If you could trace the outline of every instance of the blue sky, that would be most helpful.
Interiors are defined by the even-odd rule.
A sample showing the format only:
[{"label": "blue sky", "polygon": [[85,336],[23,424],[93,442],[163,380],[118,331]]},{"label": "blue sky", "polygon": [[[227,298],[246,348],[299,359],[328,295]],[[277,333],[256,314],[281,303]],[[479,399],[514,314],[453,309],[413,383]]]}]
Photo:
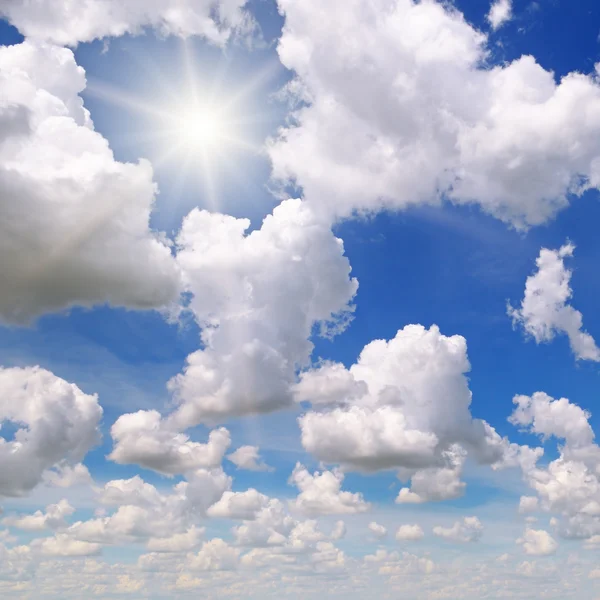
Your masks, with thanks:
[{"label": "blue sky", "polygon": [[[462,493],[447,492],[437,501],[425,498],[421,504],[394,502],[412,475],[415,490],[416,469],[409,476],[400,476],[407,466],[399,458],[392,468],[377,468],[366,474],[356,467],[356,458],[339,451],[343,459],[329,460],[325,439],[308,446],[297,419],[305,413],[327,416],[341,409],[328,407],[316,396],[246,412],[239,406],[217,419],[198,417],[180,424],[178,432],[204,444],[210,431],[223,424],[231,434],[227,453],[243,446],[256,447],[271,470],[249,470],[222,457],[222,466],[210,465],[232,477],[231,490],[241,494],[251,487],[271,499],[280,499],[297,523],[315,518],[323,533],[317,544],[304,540],[301,555],[288,573],[278,559],[286,553],[268,555],[274,573],[270,588],[261,588],[252,560],[243,558],[253,548],[237,542],[230,528],[261,522],[258,509],[250,519],[227,516],[218,519],[205,514],[192,523],[181,519],[166,526],[179,535],[193,526],[206,527],[203,538],[187,549],[158,554],[155,580],[143,568],[144,557],[153,553],[150,540],[162,540],[169,537],[157,530],[153,534],[98,533],[96,537],[81,532],[74,523],[98,523],[120,505],[103,504],[103,489],[111,481],[140,477],[166,497],[177,482],[193,481],[195,472],[174,467],[149,467],[138,448],[138,459],[108,459],[120,444],[111,428],[121,415],[153,410],[178,419],[176,396],[166,383],[183,371],[188,354],[213,351],[219,361],[221,347],[200,339],[206,315],[195,305],[207,302],[224,329],[230,314],[247,306],[231,300],[233,308],[221,308],[219,297],[221,281],[228,285],[240,272],[256,289],[268,281],[272,296],[294,287],[266,253],[255,265],[240,257],[253,256],[250,246],[235,246],[236,241],[212,242],[227,258],[230,247],[241,263],[225,271],[217,256],[215,268],[224,270],[214,281],[209,277],[196,283],[194,272],[184,273],[192,282],[183,292],[191,309],[181,313],[174,309],[179,299],[156,303],[155,310],[139,310],[135,282],[122,300],[117,292],[115,303],[103,297],[68,298],[58,308],[36,310],[27,324],[13,319],[9,300],[0,309],[0,361],[8,382],[14,368],[38,366],[77,386],[85,396],[96,394],[104,414],[98,424],[103,441],[91,445],[82,460],[94,482],[90,478],[68,487],[52,486],[45,476],[23,493],[0,492],[5,514],[30,514],[64,498],[75,508],[58,526],[45,525],[34,533],[5,519],[6,536],[14,536],[0,547],[16,561],[15,547],[27,546],[34,565],[27,574],[0,576],[0,588],[7,597],[77,597],[77,592],[55,585],[42,588],[40,581],[55,560],[59,569],[77,573],[86,568],[83,561],[98,563],[98,586],[89,590],[90,597],[124,597],[125,591],[139,598],[220,597],[221,593],[238,597],[267,597],[288,584],[291,597],[323,597],[319,586],[330,585],[334,596],[367,584],[377,597],[391,597],[398,589],[398,577],[414,582],[415,598],[499,597],[598,598],[600,574],[595,568],[600,527],[597,514],[554,497],[533,483],[570,459],[588,471],[586,502],[597,502],[600,468],[591,458],[580,458],[587,450],[590,456],[598,449],[592,442],[584,444],[582,431],[600,427],[600,412],[596,410],[600,382],[597,358],[576,357],[559,322],[546,314],[536,315],[557,333],[537,342],[523,301],[526,282],[537,271],[536,262],[542,248],[556,251],[569,241],[575,245],[573,257],[565,258],[562,273],[571,270],[572,298],[565,298],[583,316],[583,329],[596,339],[600,339],[600,317],[597,310],[600,256],[596,224],[600,218],[597,184],[579,197],[565,189],[568,206],[523,229],[483,200],[451,198],[451,190],[440,190],[439,199],[397,200],[399,188],[389,188],[390,202],[384,211],[368,198],[347,199],[349,210],[362,211],[361,201],[371,214],[347,218],[330,216],[326,206],[341,206],[347,200],[327,197],[328,179],[319,172],[332,156],[343,156],[358,182],[366,163],[360,158],[360,148],[348,146],[343,151],[308,127],[321,102],[336,97],[337,115],[345,114],[346,80],[361,86],[361,49],[345,74],[333,58],[327,67],[294,53],[304,42],[313,49],[327,47],[326,27],[314,10],[316,21],[307,26],[286,1],[253,0],[239,7],[256,22],[252,33],[221,23],[232,37],[222,45],[212,44],[203,31],[185,39],[163,24],[170,36],[149,24],[141,36],[136,23],[122,36],[111,35],[110,28],[91,42],[77,27],[64,27],[77,43],[56,43],[59,28],[50,18],[47,24],[17,10],[21,0],[10,0],[0,11],[6,18],[0,22],[0,44],[23,44],[19,29],[38,44],[38,38],[73,48],[73,61],[86,71],[87,88],[79,92],[97,133],[109,143],[116,164],[148,159],[154,165],[153,180],[159,188],[150,214],[149,228],[135,235],[145,238],[160,230],[166,237],[161,238],[175,261],[184,250],[173,245],[186,216],[196,208],[250,220],[248,231],[261,233],[261,224],[287,193],[330,221],[315,226],[331,230],[343,243],[343,253],[359,286],[355,296],[344,289],[330,292],[339,311],[352,304],[352,322],[333,339],[318,337],[318,319],[311,320],[314,347],[304,364],[293,365],[293,383],[284,378],[286,394],[296,395],[294,386],[301,369],[313,377],[323,360],[342,364],[347,372],[372,340],[391,340],[408,324],[437,325],[443,336],[464,336],[471,369],[465,374],[472,397],[470,413],[474,419],[486,420],[507,443],[546,448],[535,473],[520,463],[501,470],[496,463],[478,458],[478,444],[490,444],[489,440],[473,442],[472,448],[465,436],[461,443],[469,452],[458,478],[468,484]],[[489,4],[478,0],[456,0],[443,19],[460,19],[461,12],[470,27],[488,35],[484,62],[476,67],[477,74],[499,70],[526,55],[533,56],[542,69],[553,72],[557,86],[563,76],[577,71],[598,89],[593,66],[600,62],[600,8],[588,0],[572,3],[565,0],[512,1],[512,16],[494,32],[487,19]],[[141,104],[156,107],[164,97],[187,95],[186,48],[202,95],[215,88],[220,102],[238,90],[246,90],[237,111],[243,116],[236,132],[252,149],[225,147],[209,173],[191,146],[164,165],[165,141],[156,141],[156,116],[139,108]],[[340,490],[333,490],[332,509],[323,488],[315,487],[317,509],[302,509],[301,484],[289,483],[296,462],[307,466],[311,487],[313,470],[344,474],[341,488],[358,495],[353,500],[337,500]],[[593,95],[581,95],[581,131],[559,113],[556,128],[571,128],[564,134],[566,146],[579,135],[590,165],[600,150],[586,139],[596,128],[595,114],[600,108]],[[433,365],[426,379],[441,377],[427,422],[435,422],[445,404],[457,415],[460,408],[454,405],[456,375],[450,367]],[[514,396],[545,392],[550,398],[569,398],[570,413],[559,413],[565,407],[541,399],[529,422],[509,423]],[[275,348],[285,347],[295,323],[278,322],[280,305],[267,302],[266,328]],[[595,176],[583,171],[577,150],[565,157],[555,147],[540,151],[549,165],[561,160],[574,178]],[[315,138],[302,138],[312,149],[303,155],[286,139],[281,128],[292,132],[296,127]],[[514,154],[540,162],[538,146],[516,139],[510,143]],[[301,81],[311,91],[294,106],[282,92],[290,82]],[[18,422],[33,426],[4,407],[2,432],[10,443]],[[296,186],[273,177],[273,161],[285,160],[288,169],[295,170]],[[406,401],[421,392],[398,382],[399,403],[391,405],[401,414]],[[420,527],[419,541],[413,542],[394,531],[405,523]],[[518,511],[521,496],[540,496],[530,515]],[[208,568],[205,558],[214,539],[226,540]],[[406,114],[392,114],[388,127],[391,141]],[[506,303],[522,308],[521,323],[513,324]],[[379,539],[368,529],[376,521],[387,529],[387,537]],[[344,521],[347,534],[338,538],[329,533],[339,519]],[[81,197],[92,214],[104,197]],[[513,130],[498,128],[498,137],[487,141],[489,147],[507,138]],[[3,285],[20,291],[20,282],[1,272]],[[132,259],[131,281],[142,281],[146,266],[137,269]],[[184,407],[200,401],[182,391],[179,401]],[[6,405],[19,400],[10,397],[10,384],[1,383]],[[347,10],[358,14],[368,3],[357,0]],[[101,261],[104,246],[90,246],[95,261]],[[392,88],[383,67],[377,85]],[[487,573],[479,592],[476,585],[477,568]],[[224,297],[235,296],[242,287],[223,287]],[[335,560],[323,560],[319,552],[342,552]],[[194,243],[215,239],[206,228]],[[41,469],[47,472],[65,465],[60,459]],[[420,469],[438,468],[443,457],[437,450],[436,461]],[[6,202],[22,202],[8,187]],[[281,37],[290,44],[282,62]],[[365,90],[364,107],[377,100]],[[58,552],[44,538],[61,540]],[[297,581],[299,574],[310,574],[312,583]],[[421,351],[416,347],[401,360],[410,360]],[[447,589],[448,576],[462,595]],[[380,139],[388,139],[385,127],[378,123]],[[476,516],[482,529],[463,520]],[[304,233],[282,233],[282,241]],[[560,573],[560,565],[568,561],[569,573]],[[540,186],[539,203],[549,200]],[[321,237],[310,240],[306,248],[321,243]],[[335,45],[337,22],[330,22]],[[95,273],[98,263],[81,267]],[[275,254],[286,242],[273,242]],[[432,482],[438,475],[428,470],[425,475]],[[298,106],[308,107],[307,113],[294,113]],[[167,102],[172,117],[178,105]],[[10,215],[0,199],[0,214]],[[542,420],[547,409],[555,421]],[[499,181],[489,176],[489,190]],[[213,192],[208,191],[207,176],[213,181]],[[24,293],[44,294],[35,287]],[[89,250],[74,248],[84,258]],[[349,26],[361,19],[348,16]],[[373,71],[382,66],[373,58]]]}]

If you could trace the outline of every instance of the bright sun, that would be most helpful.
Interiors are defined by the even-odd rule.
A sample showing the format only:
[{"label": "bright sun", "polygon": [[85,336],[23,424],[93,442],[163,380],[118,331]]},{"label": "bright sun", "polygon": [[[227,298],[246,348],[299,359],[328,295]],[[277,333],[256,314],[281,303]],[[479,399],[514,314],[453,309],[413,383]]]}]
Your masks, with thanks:
[{"label": "bright sun", "polygon": [[[150,150],[152,164],[157,169],[166,169],[176,174],[176,185],[182,186],[187,179],[194,178],[204,190],[208,205],[215,210],[219,209],[219,177],[239,178],[238,157],[240,152],[259,154],[263,142],[256,134],[260,123],[269,122],[270,116],[254,109],[254,93],[275,73],[276,63],[270,64],[242,85],[227,89],[222,85],[223,73],[216,73],[213,78],[204,79],[201,75],[202,61],[194,57],[191,42],[183,42],[184,78],[170,79],[157,71],[155,86],[158,96],[132,97],[102,84],[88,85],[87,92],[134,111],[138,124],[143,117],[143,133],[133,135],[132,140],[146,145]],[[172,68],[174,74],[179,72],[177,68]]]}]

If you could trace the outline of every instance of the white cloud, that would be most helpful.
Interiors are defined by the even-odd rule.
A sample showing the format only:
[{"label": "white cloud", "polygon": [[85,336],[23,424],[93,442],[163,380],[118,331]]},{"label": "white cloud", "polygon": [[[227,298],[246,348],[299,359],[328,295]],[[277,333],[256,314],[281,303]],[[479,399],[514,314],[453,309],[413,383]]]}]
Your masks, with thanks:
[{"label": "white cloud", "polygon": [[4,0],[0,5],[0,15],[4,16],[27,37],[50,41],[60,45],[75,45],[79,42],[88,42],[99,38],[141,34],[145,28],[153,28],[163,35],[175,35],[183,37],[200,35],[217,44],[222,44],[229,38],[233,29],[247,25],[248,15],[242,10],[247,0],[129,0],[125,3],[118,0],[87,0],[83,2],[73,2],[69,0]]},{"label": "white cloud", "polygon": [[358,283],[349,277],[350,265],[343,253],[343,244],[303,201],[289,199],[280,205],[264,221],[261,228],[244,235],[250,224],[249,220],[194,210],[186,217],[177,240],[178,247],[177,260],[184,273],[186,290],[194,294],[189,306],[202,330],[203,348],[190,355],[183,373],[171,380],[170,387],[179,406],[170,419],[183,429],[202,422],[221,421],[229,417],[268,412],[287,406],[293,402],[289,387],[295,381],[297,368],[306,366],[313,347],[309,339],[315,325],[331,321],[340,322],[336,315],[347,314]]},{"label": "white cloud", "polygon": [[195,470],[199,468],[212,468],[220,466],[224,456],[231,443],[230,435],[227,429],[221,428],[210,432],[208,442],[204,444],[190,441],[188,436],[179,432],[167,421],[163,420],[158,411],[152,410],[121,415],[111,428],[111,435],[114,441],[114,448],[108,458],[120,464],[136,464],[166,475],[173,475]]},{"label": "white cloud", "polygon": [[337,521],[330,535],[330,539],[336,541],[344,538],[347,532],[346,526],[344,522],[340,520],[341,521]]},{"label": "white cloud", "polygon": [[[179,270],[163,237],[149,230],[149,219],[156,192],[151,165],[146,161],[130,164],[116,162],[105,138],[95,131],[79,94],[86,86],[85,71],[78,66],[70,50],[27,41],[18,45],[0,47],[0,115],[7,115],[14,128],[0,133],[0,246],[3,258],[0,268],[0,320],[16,323],[26,323],[43,313],[63,310],[75,305],[89,306],[106,303],[138,309],[162,308],[178,299],[180,285]],[[17,132],[15,120],[22,122]]]},{"label": "white cloud", "polygon": [[259,447],[253,446],[242,446],[227,456],[228,460],[235,464],[238,469],[253,471],[269,471],[273,469],[260,460]]},{"label": "white cloud", "polygon": [[416,525],[401,525],[397,530],[395,536],[396,540],[401,541],[417,541],[421,540],[424,536],[424,531],[419,525],[415,524]]},{"label": "white cloud", "polygon": [[[351,392],[346,399],[339,390],[337,404],[323,407],[317,383],[325,381],[323,368],[317,370],[314,382],[310,371],[303,373],[304,390],[310,385],[314,410],[299,418],[303,446],[321,460],[367,471],[404,466],[413,477],[413,499],[440,499],[459,496],[464,486],[459,479],[463,456],[456,443],[468,449],[481,461],[491,463],[500,461],[508,446],[485,422],[473,419],[470,413],[471,394],[465,374],[470,368],[466,352],[466,340],[460,336],[445,337],[435,325],[428,330],[419,325],[408,325],[390,341],[376,340],[367,345],[345,379]],[[330,399],[330,387],[326,385],[325,396]],[[420,469],[434,469],[419,474]],[[342,367],[336,366],[337,375]],[[355,394],[359,387],[362,395]]]},{"label": "white cloud", "polygon": [[452,527],[446,528],[439,526],[433,527],[433,534],[451,541],[465,543],[478,541],[481,537],[483,533],[483,526],[477,517],[465,517],[460,521],[456,521]]},{"label": "white cloud", "polygon": [[519,504],[519,513],[523,514],[537,511],[539,507],[539,502],[537,497],[527,496],[521,496]]},{"label": "white cloud", "polygon": [[446,467],[421,469],[414,472],[411,477],[411,484],[410,488],[403,487],[396,498],[396,503],[421,503],[431,501],[439,501],[457,498],[463,495],[466,485],[461,479],[462,469],[467,454],[459,445],[454,445],[447,451],[443,453],[444,458],[448,463]]},{"label": "white cloud", "polygon": [[194,571],[212,571],[235,570],[239,564],[240,549],[230,546],[222,539],[216,538],[204,543],[200,551],[195,555],[188,555],[186,563],[187,568]]},{"label": "white cloud", "polygon": [[362,494],[342,491],[341,486],[344,479],[343,473],[337,470],[331,471],[316,472],[312,474],[298,462],[289,480],[301,491],[296,499],[290,502],[293,509],[311,516],[331,514],[350,514],[364,512],[370,509],[370,505],[364,501]]},{"label": "white cloud", "polygon": [[557,543],[545,530],[535,530],[527,528],[522,538],[517,539],[517,544],[521,544],[525,553],[529,555],[543,556],[553,554],[558,547]]},{"label": "white cloud", "polygon": [[268,497],[254,489],[249,489],[243,492],[236,492],[226,491],[218,502],[212,505],[207,511],[207,515],[211,517],[217,517],[233,519],[251,520],[255,518],[258,513],[268,505],[269,501]]},{"label": "white cloud", "polygon": [[99,554],[101,550],[101,544],[91,543],[76,540],[66,534],[58,534],[53,537],[34,540],[31,545],[32,549],[40,553],[44,556],[53,557],[79,557],[95,555]]},{"label": "white cloud", "polygon": [[18,429],[10,442],[0,436],[0,495],[13,496],[24,495],[35,487],[42,479],[44,471],[56,465],[80,462],[85,455],[100,439],[98,427],[102,414],[96,395],[86,395],[77,387],[38,367],[25,368],[0,368],[0,422],[5,420],[14,423]]},{"label": "white cloud", "polygon": [[65,464],[61,464],[51,469],[44,472],[43,477],[44,483],[49,486],[64,488],[68,488],[76,486],[91,485],[93,480],[88,469],[85,465],[79,463],[74,465]]},{"label": "white cloud", "polygon": [[67,528],[68,524],[65,518],[72,515],[76,509],[72,507],[67,500],[63,499],[56,504],[48,505],[45,512],[37,511],[33,515],[17,516],[16,515],[6,517],[1,521],[4,525],[28,531],[41,531],[47,529],[62,529]]},{"label": "white cloud", "polygon": [[181,533],[177,533],[165,538],[152,538],[147,541],[146,548],[152,552],[163,552],[174,553],[187,552],[192,550],[199,545],[201,539],[206,529],[193,526],[188,531]]},{"label": "white cloud", "polygon": [[571,348],[577,359],[600,361],[600,351],[591,335],[584,331],[582,314],[567,303],[572,296],[570,284],[572,272],[565,267],[564,259],[573,255],[574,248],[573,244],[566,244],[557,251],[542,248],[536,262],[539,271],[527,278],[524,297],[520,308],[514,309],[509,304],[508,313],[512,318],[515,325],[519,324],[523,326],[525,332],[533,337],[538,343],[551,341],[557,333],[563,333],[568,336]]},{"label": "white cloud", "polygon": [[375,522],[371,522],[368,526],[369,531],[378,539],[384,539],[387,535],[387,529],[382,525]]},{"label": "white cloud", "polygon": [[513,14],[512,0],[495,0],[491,6],[487,18],[493,30],[497,30],[512,19]]},{"label": "white cloud", "polygon": [[450,3],[403,0],[304,0],[278,0],[286,23],[278,47],[280,59],[298,78],[287,90],[300,105],[290,123],[269,146],[275,179],[300,185],[308,202],[333,218],[385,208],[402,209],[414,204],[439,203],[443,197],[460,204],[477,203],[483,210],[520,228],[544,223],[568,204],[568,196],[600,184],[600,89],[595,74],[570,73],[557,84],[553,73],[542,68],[532,56],[524,56],[508,64],[491,68],[486,36],[469,24]]}]

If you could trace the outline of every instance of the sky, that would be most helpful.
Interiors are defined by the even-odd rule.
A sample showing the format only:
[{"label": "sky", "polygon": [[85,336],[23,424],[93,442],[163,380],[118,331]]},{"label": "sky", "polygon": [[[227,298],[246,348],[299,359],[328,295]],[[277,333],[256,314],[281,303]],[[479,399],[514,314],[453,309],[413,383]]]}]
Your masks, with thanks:
[{"label": "sky", "polygon": [[19,599],[354,598],[430,599],[530,598],[600,600],[600,448],[594,438],[600,424],[600,317],[597,312],[600,201],[600,8],[591,0],[454,0],[132,0],[126,4],[115,0],[0,0],[0,596]]}]

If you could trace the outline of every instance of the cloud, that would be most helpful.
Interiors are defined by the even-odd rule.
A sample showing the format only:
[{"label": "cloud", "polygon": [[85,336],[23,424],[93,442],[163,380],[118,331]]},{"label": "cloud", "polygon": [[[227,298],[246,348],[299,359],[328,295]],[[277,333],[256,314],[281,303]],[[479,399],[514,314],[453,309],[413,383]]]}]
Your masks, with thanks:
[{"label": "cloud", "polygon": [[368,526],[369,531],[378,539],[384,539],[387,535],[387,530],[384,526],[379,524],[376,522],[371,522]]},{"label": "cloud", "polygon": [[333,514],[351,514],[364,512],[370,509],[370,505],[364,501],[362,494],[342,491],[341,486],[344,479],[343,473],[337,470],[331,471],[316,472],[312,474],[301,464],[297,463],[291,476],[289,482],[295,485],[300,491],[296,499],[290,502],[293,509],[311,516]]},{"label": "cloud", "polygon": [[189,530],[183,533],[178,533],[166,538],[152,538],[147,541],[146,548],[152,552],[161,552],[174,553],[187,552],[193,550],[199,543],[204,533],[205,529],[192,526]]},{"label": "cloud", "polygon": [[273,469],[260,460],[259,448],[255,446],[242,446],[227,456],[228,460],[235,464],[238,469],[253,471],[257,472],[262,471],[272,471]]},{"label": "cloud", "polygon": [[136,0],[124,3],[117,0],[88,0],[74,3],[68,0],[4,0],[0,6],[0,15],[7,19],[27,37],[52,42],[59,45],[74,45],[106,37],[116,37],[128,34],[142,34],[145,28],[154,28],[162,35],[176,35],[185,38],[194,35],[200,35],[212,42],[220,45],[225,43],[235,29],[247,27],[249,16],[242,10],[247,0]]},{"label": "cloud", "polygon": [[177,260],[185,276],[185,289],[193,295],[190,308],[202,330],[202,348],[189,356],[183,373],[172,379],[169,385],[179,406],[170,420],[182,429],[204,422],[222,421],[230,417],[269,412],[288,406],[293,402],[289,386],[295,382],[297,369],[307,365],[313,346],[309,339],[315,327],[333,321],[339,325],[351,309],[349,305],[357,290],[357,282],[349,277],[350,265],[343,253],[343,244],[303,201],[289,200],[279,205],[264,221],[261,228],[245,234],[250,224],[249,220],[194,210],[186,217],[177,240]]},{"label": "cloud", "polygon": [[434,527],[433,530],[434,535],[441,537],[450,541],[465,543],[478,541],[481,537],[483,533],[483,526],[477,517],[466,517],[461,521],[456,521],[452,527],[446,528],[439,526]]},{"label": "cloud", "polygon": [[395,535],[396,540],[401,541],[417,541],[421,540],[424,536],[423,530],[420,526],[415,524],[416,525],[403,525],[398,528]]},{"label": "cloud", "polygon": [[67,528],[68,524],[65,518],[72,515],[76,509],[72,507],[67,500],[63,499],[56,504],[48,505],[45,512],[37,511],[33,515],[17,516],[8,516],[1,520],[4,525],[27,531],[42,531],[48,529],[62,529]]},{"label": "cloud", "polygon": [[45,471],[43,475],[43,480],[46,485],[54,487],[67,488],[84,485],[91,485],[93,480],[88,469],[85,465],[79,463],[74,465],[64,464],[58,465],[52,469]]},{"label": "cloud", "polygon": [[77,386],[57,377],[50,372],[39,367],[23,368],[0,368],[0,422],[9,421],[17,425],[17,430],[10,442],[0,435],[0,496],[21,496],[32,490],[42,479],[46,470],[58,465],[79,463],[89,450],[100,441],[98,425],[103,414],[96,395],[86,395]]},{"label": "cloud", "polygon": [[149,230],[149,219],[156,192],[151,165],[146,160],[136,164],[116,162],[105,138],[97,133],[79,95],[86,85],[84,70],[76,64],[73,53],[68,49],[27,41],[18,45],[0,47],[0,114],[14,113],[16,107],[23,122],[18,131],[4,131],[0,141],[0,248],[3,258],[0,268],[0,321],[20,324],[29,322],[41,314],[63,310],[75,305],[90,306],[107,303],[134,309],[160,308],[177,301],[180,287],[179,271],[164,236]]},{"label": "cloud", "polygon": [[521,496],[519,504],[519,513],[523,514],[526,513],[535,512],[538,510],[539,506],[538,498],[534,496],[535,497],[529,496]]},{"label": "cloud", "polygon": [[236,570],[239,564],[240,548],[229,546],[223,539],[216,538],[204,543],[200,551],[195,555],[189,555],[186,562],[186,567],[191,570],[196,571],[219,571]]},{"label": "cloud", "polygon": [[114,441],[114,448],[108,458],[120,464],[136,464],[166,475],[174,475],[202,468],[213,468],[219,466],[231,442],[230,435],[227,429],[221,428],[210,432],[208,442],[204,444],[190,441],[188,436],[175,430],[163,420],[159,412],[152,410],[121,415],[111,428],[111,435]]},{"label": "cloud", "polygon": [[31,544],[32,549],[47,557],[78,557],[98,555],[101,551],[101,544],[91,543],[75,540],[70,537],[66,534],[58,534],[54,537],[46,538],[35,540]]},{"label": "cloud", "polygon": [[542,248],[536,262],[539,271],[527,278],[524,297],[519,308],[515,309],[509,305],[507,310],[515,325],[522,325],[525,332],[533,337],[537,343],[551,341],[556,334],[565,333],[568,337],[571,348],[577,359],[600,361],[600,351],[591,335],[584,331],[582,314],[567,303],[572,296],[570,284],[572,272],[565,267],[564,259],[572,256],[575,248],[572,244],[568,243],[557,251]]},{"label": "cloud", "polygon": [[416,204],[439,204],[443,198],[458,204],[474,204],[515,227],[525,228],[546,222],[569,203],[569,197],[600,184],[600,89],[596,74],[569,73],[557,83],[552,72],[541,67],[532,56],[524,56],[505,65],[491,66],[486,36],[471,25],[450,3],[406,0],[334,0],[324,3],[319,0],[278,0],[286,21],[278,47],[280,59],[297,77],[287,90],[297,107],[290,122],[268,146],[275,180],[301,186],[307,202],[333,219],[385,209],[403,209]]},{"label": "cloud", "polygon": [[543,556],[553,554],[558,547],[557,543],[545,530],[539,530],[528,529],[527,528],[522,538],[517,539],[517,544],[521,544],[525,553],[529,555]]},{"label": "cloud", "polygon": [[[376,340],[365,346],[357,362],[347,372],[346,380],[347,397],[341,386],[337,386],[335,405],[328,404],[332,399],[326,371],[334,369],[339,382],[342,365],[328,365],[317,370],[305,372],[302,377],[303,390],[311,389],[313,408],[299,419],[304,448],[321,460],[330,463],[340,463],[346,467],[366,471],[403,467],[412,477],[411,500],[443,499],[460,495],[464,486],[458,480],[463,459],[461,446],[470,451],[480,462],[493,463],[501,460],[508,447],[487,423],[472,418],[470,411],[471,395],[465,375],[470,369],[466,351],[466,340],[460,336],[445,337],[435,325],[428,330],[419,325],[408,325],[390,341]],[[327,403],[323,402],[320,392],[322,383]],[[408,491],[401,494],[401,502],[407,498]],[[434,469],[419,473],[423,469]]]},{"label": "cloud", "polygon": [[489,12],[487,16],[487,19],[493,30],[497,30],[512,19],[513,14],[512,0],[495,0],[492,4]]},{"label": "cloud", "polygon": [[212,505],[207,511],[207,515],[211,517],[218,517],[232,519],[251,520],[255,518],[258,513],[268,505],[269,501],[268,497],[254,489],[249,489],[243,492],[236,492],[226,491],[218,502]]}]

